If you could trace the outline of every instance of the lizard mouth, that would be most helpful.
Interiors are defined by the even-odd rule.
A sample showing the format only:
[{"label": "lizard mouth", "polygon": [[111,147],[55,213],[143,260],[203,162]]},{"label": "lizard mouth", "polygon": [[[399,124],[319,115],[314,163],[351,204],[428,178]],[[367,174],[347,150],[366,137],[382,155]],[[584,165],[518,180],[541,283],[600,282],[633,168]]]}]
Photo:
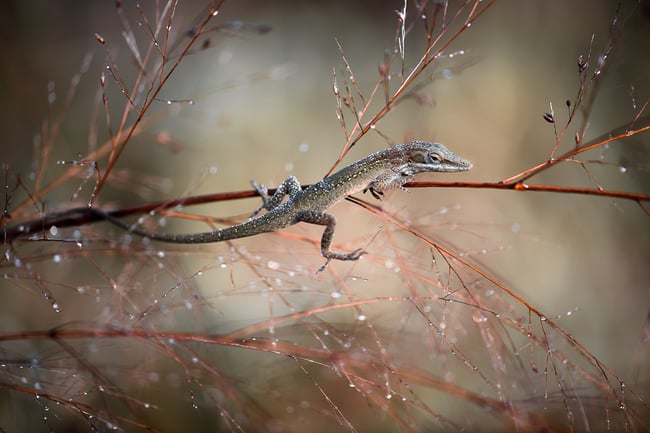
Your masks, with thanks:
[{"label": "lizard mouth", "polygon": [[466,171],[470,170],[474,166],[468,161],[464,160],[460,159],[462,160],[449,161],[433,164],[422,163],[418,163],[412,162],[408,164],[410,170],[413,174],[417,173],[428,172],[453,172]]}]

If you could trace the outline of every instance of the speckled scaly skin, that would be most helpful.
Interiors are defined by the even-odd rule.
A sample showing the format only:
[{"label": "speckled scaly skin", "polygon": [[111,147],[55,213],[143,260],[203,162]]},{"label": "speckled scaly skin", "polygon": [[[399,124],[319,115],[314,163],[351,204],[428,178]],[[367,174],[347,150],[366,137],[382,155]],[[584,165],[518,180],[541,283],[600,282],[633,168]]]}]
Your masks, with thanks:
[{"label": "speckled scaly skin", "polygon": [[[267,190],[263,185],[258,186],[253,183],[263,200],[263,206],[255,212],[249,220],[237,225],[209,232],[189,234],[173,234],[150,232],[139,228],[99,210],[93,210],[109,221],[135,234],[155,240],[176,243],[205,243],[222,241],[252,236],[263,233],[277,231],[298,223],[303,222],[325,226],[321,241],[321,254],[328,260],[319,270],[323,270],[331,260],[356,260],[365,252],[361,249],[346,253],[331,250],[336,222],[335,216],[324,211],[347,196],[362,191],[370,191],[373,196],[379,199],[384,192],[393,189],[402,188],[404,184],[412,180],[417,173],[428,172],[449,172],[466,171],[473,167],[470,163],[440,144],[421,141],[414,141],[409,143],[396,145],[370,155],[347,166],[318,182],[303,190],[295,177],[291,176],[279,185],[273,196],[269,197]],[[267,209],[266,213],[260,216],[254,216],[262,209]],[[287,200],[282,202],[286,194]]]}]

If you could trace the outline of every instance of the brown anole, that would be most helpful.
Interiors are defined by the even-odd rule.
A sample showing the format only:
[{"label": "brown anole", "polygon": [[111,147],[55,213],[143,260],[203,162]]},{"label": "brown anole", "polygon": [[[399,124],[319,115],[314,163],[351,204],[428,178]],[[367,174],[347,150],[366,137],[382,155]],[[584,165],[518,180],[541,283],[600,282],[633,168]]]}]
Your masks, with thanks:
[{"label": "brown anole", "polygon": [[[400,188],[413,179],[416,174],[426,172],[456,172],[469,170],[473,165],[441,144],[422,141],[414,141],[409,143],[396,145],[372,154],[347,166],[303,190],[295,176],[290,176],[278,186],[275,193],[270,197],[264,185],[252,184],[263,200],[263,205],[246,221],[233,226],[208,232],[188,234],[171,234],[146,231],[98,209],[92,210],[107,220],[131,233],[159,241],[190,244],[216,242],[252,236],[263,233],[277,231],[301,222],[325,226],[321,239],[321,254],[327,261],[318,271],[324,270],[331,260],[357,260],[366,252],[361,248],[348,253],[331,250],[336,223],[336,217],[325,211],[347,196],[362,191],[369,192],[379,200],[385,191]],[[266,213],[256,216],[263,209],[267,209]],[[283,201],[286,194],[288,198]]]}]

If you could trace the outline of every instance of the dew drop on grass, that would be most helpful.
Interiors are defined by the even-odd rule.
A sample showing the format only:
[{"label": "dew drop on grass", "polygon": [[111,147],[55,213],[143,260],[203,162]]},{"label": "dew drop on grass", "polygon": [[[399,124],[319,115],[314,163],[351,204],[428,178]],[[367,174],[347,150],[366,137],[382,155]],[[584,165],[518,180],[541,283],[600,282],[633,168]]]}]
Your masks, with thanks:
[{"label": "dew drop on grass", "polygon": [[488,320],[486,316],[479,311],[477,309],[472,316],[472,319],[477,323],[483,323],[487,321]]}]

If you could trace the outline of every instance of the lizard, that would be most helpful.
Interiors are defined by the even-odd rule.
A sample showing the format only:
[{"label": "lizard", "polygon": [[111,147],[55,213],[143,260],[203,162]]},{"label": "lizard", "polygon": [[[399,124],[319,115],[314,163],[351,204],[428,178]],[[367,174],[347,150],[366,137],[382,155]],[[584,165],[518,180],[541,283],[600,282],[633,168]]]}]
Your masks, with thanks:
[{"label": "lizard", "polygon": [[[327,261],[317,272],[324,270],[332,259],[346,261],[357,260],[366,252],[361,248],[348,253],[332,250],[331,246],[337,221],[334,215],[325,211],[349,195],[361,192],[369,192],[377,199],[381,199],[385,192],[394,189],[405,189],[403,185],[414,179],[416,174],[426,172],[453,172],[466,171],[472,168],[472,164],[448,149],[442,144],[423,141],[413,141],[408,143],[395,145],[374,153],[351,164],[303,190],[297,178],[291,175],[277,187],[274,194],[270,196],[266,187],[252,181],[251,184],[261,197],[263,204],[251,216],[248,220],[236,225],[208,232],[185,234],[175,234],[151,232],[140,228],[113,216],[108,212],[94,208],[93,211],[105,219],[131,233],[155,240],[167,242],[193,244],[217,242],[247,237],[280,230],[301,222],[325,226],[320,243],[321,254]],[[257,216],[264,208],[267,212]]]}]

